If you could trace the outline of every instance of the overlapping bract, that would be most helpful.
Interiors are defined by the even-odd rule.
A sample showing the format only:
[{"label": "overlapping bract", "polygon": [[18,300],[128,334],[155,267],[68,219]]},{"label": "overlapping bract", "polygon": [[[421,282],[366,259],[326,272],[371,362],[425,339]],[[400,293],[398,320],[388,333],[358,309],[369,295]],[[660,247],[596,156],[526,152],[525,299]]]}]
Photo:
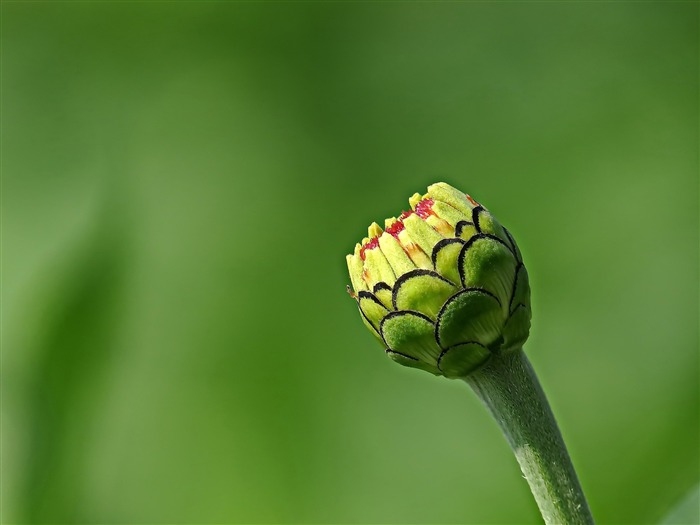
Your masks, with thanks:
[{"label": "overlapping bract", "polygon": [[412,209],[397,218],[387,219],[384,231],[374,222],[369,228],[369,234],[347,258],[352,285],[351,295],[356,299],[364,322],[385,347],[388,355],[398,363],[452,378],[464,377],[487,361],[492,354],[519,349],[528,337],[531,317],[529,281],[517,245],[508,231],[482,206],[467,195],[445,183],[437,183],[430,186],[426,195],[416,194],[408,200]]}]

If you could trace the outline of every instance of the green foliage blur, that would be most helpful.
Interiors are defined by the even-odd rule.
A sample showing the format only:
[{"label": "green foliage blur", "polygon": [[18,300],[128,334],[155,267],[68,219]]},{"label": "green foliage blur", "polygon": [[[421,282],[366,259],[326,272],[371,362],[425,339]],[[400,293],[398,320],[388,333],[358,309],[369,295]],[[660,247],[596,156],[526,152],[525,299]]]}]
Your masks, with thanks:
[{"label": "green foliage blur", "polygon": [[533,290],[533,328],[526,350],[550,399],[598,523],[655,523],[699,480],[698,323],[698,2],[112,2],[2,2],[2,522],[14,523],[538,523],[540,515],[503,437],[467,385],[394,365],[365,329],[349,296],[345,259],[370,223],[401,212],[411,194],[440,179],[461,188],[483,203],[513,232],[524,254]]}]

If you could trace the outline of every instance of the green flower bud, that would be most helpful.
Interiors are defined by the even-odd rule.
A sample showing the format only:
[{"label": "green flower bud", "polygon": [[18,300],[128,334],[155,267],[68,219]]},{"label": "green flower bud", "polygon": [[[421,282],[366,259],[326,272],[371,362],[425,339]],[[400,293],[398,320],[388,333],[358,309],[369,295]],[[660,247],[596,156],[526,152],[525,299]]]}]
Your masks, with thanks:
[{"label": "green flower bud", "polygon": [[465,194],[445,183],[437,183],[430,186],[426,195],[415,194],[409,200],[412,209],[397,218],[386,219],[384,231],[376,222],[369,227],[368,236],[355,246],[354,253],[346,257],[353,289],[348,286],[349,293],[357,302],[363,321],[386,349],[386,353],[397,363],[451,378],[461,378],[480,367],[493,355],[520,349],[528,336],[531,316],[529,281],[517,245],[510,234],[487,209]]}]

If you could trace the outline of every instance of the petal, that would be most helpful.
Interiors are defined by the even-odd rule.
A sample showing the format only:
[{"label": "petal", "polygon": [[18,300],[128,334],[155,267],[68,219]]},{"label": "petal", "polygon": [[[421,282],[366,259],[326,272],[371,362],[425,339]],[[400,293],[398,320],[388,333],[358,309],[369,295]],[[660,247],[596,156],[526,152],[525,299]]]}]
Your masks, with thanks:
[{"label": "petal", "polygon": [[423,252],[427,254],[432,253],[432,249],[435,244],[445,237],[441,235],[416,214],[412,214],[403,220],[406,229],[415,243],[419,245]]},{"label": "petal", "polygon": [[431,210],[439,217],[450,224],[454,228],[457,224],[459,222],[463,220],[469,220],[472,214],[466,215],[447,203],[437,200],[435,200]]},{"label": "petal", "polygon": [[446,237],[452,237],[454,233],[454,229],[452,225],[435,214],[432,214],[424,219],[426,223],[438,232],[441,236]]},{"label": "petal", "polygon": [[349,273],[354,291],[356,292],[369,289],[363,278],[363,262],[360,256],[360,246],[358,243],[355,248],[354,254],[346,256]]},{"label": "petal", "polygon": [[396,279],[393,269],[387,260],[382,251],[378,246],[371,249],[365,250],[364,271],[364,277],[367,284],[371,289],[377,283],[381,281],[393,285]]},{"label": "petal", "polygon": [[466,198],[466,195],[455,188],[443,182],[439,182],[428,187],[428,195],[435,200],[444,202],[461,212],[470,216],[473,207]]},{"label": "petal", "polygon": [[416,269],[400,277],[394,285],[393,294],[393,305],[396,310],[411,310],[420,312],[434,320],[445,302],[458,289],[455,285],[434,271],[422,269]]},{"label": "petal", "polygon": [[421,361],[434,366],[441,352],[435,340],[435,326],[430,319],[416,312],[390,312],[383,320],[380,327],[380,332],[386,344],[390,350]]},{"label": "petal", "polygon": [[436,329],[437,340],[440,346],[446,349],[460,343],[477,342],[485,346],[489,346],[499,339],[504,319],[501,305],[496,297],[485,290],[467,289],[459,292],[447,301],[438,315]]},{"label": "petal", "polygon": [[416,268],[416,266],[407,254],[397,239],[390,234],[385,232],[378,238],[379,246],[393,270],[395,275],[400,275]]},{"label": "petal", "polygon": [[415,266],[422,268],[431,268],[430,258],[420,247],[413,239],[410,233],[405,229],[398,234],[398,240],[405,251]]},{"label": "petal", "polygon": [[446,377],[453,378],[457,378],[464,377],[484,363],[490,357],[491,353],[486,347],[476,342],[470,342],[453,346],[443,351],[438,361],[438,368]]}]

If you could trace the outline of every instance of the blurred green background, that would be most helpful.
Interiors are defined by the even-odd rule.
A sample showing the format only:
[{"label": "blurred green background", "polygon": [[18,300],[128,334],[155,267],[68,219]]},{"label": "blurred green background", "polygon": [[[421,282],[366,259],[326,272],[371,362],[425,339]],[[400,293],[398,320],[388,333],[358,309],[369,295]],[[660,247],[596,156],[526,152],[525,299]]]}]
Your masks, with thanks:
[{"label": "blurred green background", "polygon": [[231,2],[2,2],[2,518],[3,522],[106,523],[537,523],[540,515],[500,431],[465,385],[394,365],[365,329],[346,290],[345,257],[370,223],[406,209],[408,195],[442,179],[481,200],[514,234],[523,251],[533,287],[534,325],[526,348],[552,403],[594,513],[600,523],[654,523],[698,480],[698,36],[698,2],[469,2],[293,3]]}]

